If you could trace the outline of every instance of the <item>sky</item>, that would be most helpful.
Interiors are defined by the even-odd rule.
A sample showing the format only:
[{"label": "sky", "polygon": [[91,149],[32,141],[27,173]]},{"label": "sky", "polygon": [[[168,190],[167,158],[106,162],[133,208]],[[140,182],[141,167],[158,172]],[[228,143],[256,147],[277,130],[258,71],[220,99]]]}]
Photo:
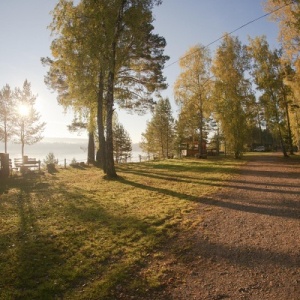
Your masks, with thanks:
[{"label": "sky", "polygon": [[[85,138],[87,134],[70,133],[67,128],[73,118],[72,111],[64,112],[63,108],[57,104],[56,94],[47,88],[43,81],[48,69],[40,63],[41,57],[51,56],[50,47],[52,39],[48,27],[52,20],[50,12],[56,6],[57,0],[0,0],[0,90],[6,83],[12,88],[21,87],[26,78],[31,84],[33,94],[37,95],[36,110],[41,114],[41,120],[47,123],[44,133],[44,137],[72,138]],[[167,43],[164,53],[170,57],[163,74],[167,79],[168,89],[162,92],[162,97],[169,97],[175,117],[179,111],[174,102],[173,85],[180,73],[177,61],[193,46],[199,44],[206,46],[218,39],[226,32],[231,32],[245,24],[266,14],[263,9],[261,0],[163,0],[163,4],[154,8],[154,32],[164,37]],[[278,26],[267,18],[262,18],[233,33],[234,36],[238,36],[243,43],[247,44],[248,36],[252,37],[266,35],[271,47],[277,47]],[[146,124],[151,118],[150,112],[142,116],[127,113],[117,109],[119,120],[129,133],[133,143],[140,143],[141,135],[146,129]],[[221,42],[221,40],[209,46],[212,55]]]}]

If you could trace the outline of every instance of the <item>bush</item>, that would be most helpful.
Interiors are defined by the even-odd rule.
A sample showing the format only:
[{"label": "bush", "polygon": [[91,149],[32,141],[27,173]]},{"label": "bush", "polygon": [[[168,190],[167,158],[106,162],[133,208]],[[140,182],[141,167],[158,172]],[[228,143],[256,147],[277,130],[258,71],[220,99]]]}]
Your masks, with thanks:
[{"label": "bush", "polygon": [[43,161],[45,165],[52,164],[57,165],[58,163],[58,159],[56,159],[54,153],[50,152],[46,157],[47,158],[43,160],[45,161]]},{"label": "bush", "polygon": [[48,172],[50,173],[54,173],[56,170],[55,166],[58,164],[58,159],[56,159],[54,153],[50,152],[46,157],[43,162],[46,167]]}]

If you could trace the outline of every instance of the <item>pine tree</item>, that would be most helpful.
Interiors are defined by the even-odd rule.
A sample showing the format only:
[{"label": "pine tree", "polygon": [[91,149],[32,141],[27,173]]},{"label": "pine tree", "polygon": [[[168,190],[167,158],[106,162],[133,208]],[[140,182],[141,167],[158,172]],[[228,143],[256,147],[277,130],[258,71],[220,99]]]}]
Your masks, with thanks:
[{"label": "pine tree", "polygon": [[117,121],[119,120],[114,120],[113,131],[113,141],[114,157],[117,164],[121,161],[127,161],[127,159],[131,157],[132,145],[132,144],[129,133],[127,132],[122,124]]},{"label": "pine tree", "polygon": [[172,112],[170,102],[168,98],[165,99],[161,98],[157,103],[154,110],[151,120],[147,123],[146,132],[142,134],[143,140],[141,146],[144,152],[151,153],[161,158],[168,158],[173,156],[174,144],[175,135],[174,134],[174,120],[172,116]]}]

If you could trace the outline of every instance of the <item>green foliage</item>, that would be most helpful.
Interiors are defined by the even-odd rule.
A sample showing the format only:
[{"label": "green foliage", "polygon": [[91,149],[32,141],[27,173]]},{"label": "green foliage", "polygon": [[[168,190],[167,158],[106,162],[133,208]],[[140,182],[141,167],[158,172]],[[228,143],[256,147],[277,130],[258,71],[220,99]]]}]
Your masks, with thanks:
[{"label": "green foliage", "polygon": [[[211,94],[212,78],[210,73],[211,61],[210,53],[207,48],[200,45],[190,48],[184,56],[180,60],[181,73],[176,80],[174,87],[175,100],[180,106],[180,111],[177,126],[177,128],[179,143],[188,139],[199,141],[203,141],[206,137],[206,132],[205,128],[212,110],[210,98]],[[203,155],[203,147],[199,147],[200,155]]]},{"label": "green foliage", "polygon": [[288,136],[288,144],[291,149],[292,147],[292,138],[291,134],[288,99],[292,96],[291,89],[284,83],[288,75],[292,75],[293,72],[288,64],[282,65],[282,50],[271,50],[265,36],[250,40],[250,44],[248,48],[249,53],[253,59],[253,67],[252,72],[254,79],[254,81],[258,88],[262,93],[259,100],[268,127],[274,134],[279,135],[279,138],[283,152],[286,157],[286,146],[284,140],[284,136],[283,132],[287,130]]},{"label": "green foliage", "polygon": [[246,48],[237,37],[233,37],[226,35],[223,40],[222,44],[218,48],[214,60],[212,70],[215,77],[214,98],[214,107],[217,119],[221,125],[221,130],[224,136],[227,146],[234,154],[236,158],[241,157],[244,147],[248,130],[247,120],[251,115],[251,110],[255,99],[251,87],[251,80],[246,78],[246,71],[248,71],[250,66]]},{"label": "green foliage", "polygon": [[152,9],[155,4],[159,5],[160,1],[150,0],[132,1],[100,1],[82,0],[76,5],[71,1],[60,0],[53,12],[53,21],[50,27],[56,37],[51,46],[52,54],[55,59],[44,59],[44,63],[51,67],[46,81],[53,88],[58,91],[59,101],[62,105],[74,107],[77,111],[86,108],[91,109],[91,115],[90,124],[94,124],[97,115],[98,132],[100,147],[100,164],[104,171],[110,177],[116,177],[113,156],[113,114],[115,101],[121,107],[142,112],[153,105],[153,94],[166,86],[162,71],[164,64],[168,57],[163,55],[166,43],[163,37],[153,33],[153,23]]},{"label": "green foliage", "polygon": [[127,159],[131,157],[132,145],[131,139],[129,134],[125,129],[122,124],[119,123],[118,120],[115,120],[113,128],[113,146],[114,156],[117,163],[121,161],[127,161]]}]

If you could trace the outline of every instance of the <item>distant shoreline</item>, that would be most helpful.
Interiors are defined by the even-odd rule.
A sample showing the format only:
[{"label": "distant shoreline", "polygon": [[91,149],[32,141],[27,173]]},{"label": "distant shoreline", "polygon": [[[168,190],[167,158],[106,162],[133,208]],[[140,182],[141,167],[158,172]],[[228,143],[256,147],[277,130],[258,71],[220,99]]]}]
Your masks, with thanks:
[{"label": "distant shoreline", "polygon": [[[83,161],[87,161],[87,147],[88,139],[78,138],[44,138],[43,140],[33,145],[25,145],[24,151],[27,156],[41,160],[43,162],[46,158],[46,157],[50,152],[54,154],[57,160],[58,158],[59,164],[64,164],[65,159],[69,165],[73,159],[79,162]],[[11,159],[21,157],[21,145],[9,142],[8,145],[8,153]],[[132,144],[132,157],[131,161],[135,162],[139,161],[139,155],[143,155],[141,150],[138,144]],[[4,143],[0,141],[0,153],[4,153]]]}]

